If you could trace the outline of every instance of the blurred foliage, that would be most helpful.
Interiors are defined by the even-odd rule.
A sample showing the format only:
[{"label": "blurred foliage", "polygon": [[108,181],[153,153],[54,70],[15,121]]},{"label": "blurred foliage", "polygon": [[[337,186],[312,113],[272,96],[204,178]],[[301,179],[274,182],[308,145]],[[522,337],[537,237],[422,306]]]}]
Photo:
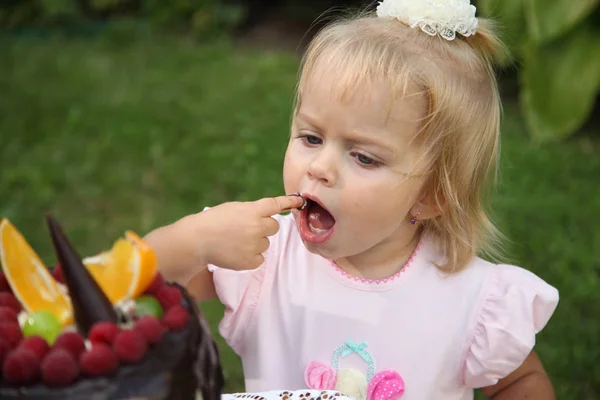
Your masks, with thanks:
[{"label": "blurred foliage", "polygon": [[[577,133],[588,120],[594,108],[600,88],[600,0],[471,0],[478,8],[479,15],[493,18],[501,23],[503,36],[516,58],[519,83],[518,97],[531,137],[537,142],[558,141]],[[189,33],[200,39],[210,39],[244,25],[262,22],[263,17],[275,8],[283,8],[286,17],[297,20],[320,19],[348,7],[374,7],[379,2],[371,0],[150,0],[0,0],[0,28],[17,29],[36,27],[68,27],[89,31],[97,23],[124,17],[132,18],[150,28]]]},{"label": "blurred foliage", "polygon": [[229,31],[235,27],[243,17],[245,8],[243,4],[237,4],[215,0],[172,0],[166,1],[154,0],[5,0],[0,5],[0,28],[6,29],[59,28],[78,26],[81,30],[86,30],[91,24],[121,18],[133,18],[147,22],[151,26],[158,29],[174,30],[192,34],[201,37],[212,37]]},{"label": "blurred foliage", "polygon": [[147,16],[154,22],[163,27],[173,28],[183,21],[188,24],[194,32],[201,32],[199,33],[229,31],[234,28],[243,17],[244,8],[240,5],[225,4],[224,2],[217,0],[172,0],[168,1],[160,0],[144,0],[142,5],[143,15]]},{"label": "blurred foliage", "polygon": [[581,128],[591,115],[600,89],[600,9],[599,0],[478,0],[476,3],[481,14],[500,21],[505,34],[504,38],[517,58],[520,84],[519,94],[522,111],[525,117],[529,131],[535,140],[539,142],[556,141],[574,134]]}]

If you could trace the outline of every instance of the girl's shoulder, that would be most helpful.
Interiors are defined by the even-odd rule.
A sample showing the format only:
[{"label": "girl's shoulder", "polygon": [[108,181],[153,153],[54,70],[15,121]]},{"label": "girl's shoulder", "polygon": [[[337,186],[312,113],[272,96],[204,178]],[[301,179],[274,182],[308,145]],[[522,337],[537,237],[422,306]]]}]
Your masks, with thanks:
[{"label": "girl's shoulder", "polygon": [[463,356],[462,373],[463,384],[475,388],[493,385],[519,367],[534,348],[537,334],[544,328],[557,308],[560,294],[557,289],[532,272],[522,267],[508,264],[495,264],[476,258],[465,272],[469,274],[469,270],[485,270],[485,278],[482,282],[479,297],[469,322]]},{"label": "girl's shoulder", "polygon": [[524,267],[507,263],[494,263],[479,257],[475,257],[461,271],[454,273],[445,273],[436,266],[442,264],[444,260],[433,239],[424,237],[417,255],[421,262],[425,274],[429,276],[431,280],[435,280],[447,284],[455,284],[465,291],[468,286],[472,288],[473,293],[484,301],[492,301],[493,298],[506,300],[520,298],[534,299],[541,296],[553,301],[555,307],[558,302],[558,291],[539,276]]},{"label": "girl's shoulder", "polygon": [[523,267],[510,264],[495,263],[476,257],[460,272],[449,274],[442,273],[435,265],[444,259],[440,256],[434,241],[429,241],[423,247],[421,257],[422,265],[420,279],[415,279],[415,288],[421,285],[434,296],[433,304],[443,303],[448,313],[453,314],[450,318],[462,321],[456,328],[465,333],[460,366],[462,383],[475,388],[493,385],[519,367],[535,346],[536,336],[546,325],[557,308],[559,297],[559,291],[539,276]]}]

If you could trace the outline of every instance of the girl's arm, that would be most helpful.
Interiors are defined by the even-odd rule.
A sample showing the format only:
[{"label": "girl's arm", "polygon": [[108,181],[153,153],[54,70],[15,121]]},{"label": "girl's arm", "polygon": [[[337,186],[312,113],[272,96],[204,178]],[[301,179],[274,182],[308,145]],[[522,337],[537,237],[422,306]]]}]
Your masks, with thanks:
[{"label": "girl's arm", "polygon": [[499,380],[497,384],[482,389],[482,393],[488,398],[492,400],[520,400],[524,399],[533,400],[555,400],[555,395],[552,384],[540,360],[533,350],[520,367],[508,376],[503,379]]},{"label": "girl's arm", "polygon": [[202,302],[210,300],[217,298],[216,290],[212,274],[207,268],[205,268],[191,279],[186,286],[186,288],[192,297],[194,297],[197,301]]},{"label": "girl's arm", "polygon": [[147,234],[144,239],[154,251],[156,255],[159,269],[165,280],[172,281],[184,286],[196,275],[207,267],[203,257],[204,250],[203,247],[202,235],[197,232],[199,226],[195,222],[194,216],[190,215],[179,220],[173,223],[156,229]]},{"label": "girl's arm", "polygon": [[272,216],[288,210],[302,206],[304,201],[301,197],[294,195],[271,198],[264,198],[251,202],[233,202],[225,203],[198,213],[188,215],[173,223],[156,229],[146,235],[144,239],[155,252],[160,272],[166,280],[176,282],[187,288],[191,295],[200,301],[208,300],[216,297],[212,273],[208,269],[209,264],[217,265],[222,268],[237,270],[258,268],[264,261],[263,253],[267,251],[270,244],[268,237],[277,234],[280,224]]},{"label": "girl's arm", "polygon": [[[194,233],[184,225],[182,220],[175,223],[158,228],[151,232],[144,238],[149,245],[153,248],[156,255],[160,272],[166,280],[175,282],[186,287],[192,297],[199,301],[204,301],[216,298],[216,292],[211,274],[204,262],[199,262],[197,255],[190,251],[186,239],[190,238]],[[198,247],[200,247],[200,241],[198,241]]]}]

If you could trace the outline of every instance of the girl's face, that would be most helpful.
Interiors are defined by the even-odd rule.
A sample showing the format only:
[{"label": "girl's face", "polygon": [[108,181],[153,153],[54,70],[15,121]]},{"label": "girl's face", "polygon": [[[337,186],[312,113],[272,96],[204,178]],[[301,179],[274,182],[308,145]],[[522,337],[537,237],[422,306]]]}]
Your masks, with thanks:
[{"label": "girl's face", "polygon": [[356,258],[384,261],[380,258],[388,254],[388,260],[393,258],[400,247],[405,246],[414,238],[416,227],[409,223],[410,218],[419,211],[422,189],[426,179],[418,175],[423,166],[419,160],[418,146],[411,142],[421,127],[425,108],[424,97],[413,92],[410,96],[392,102],[391,91],[383,85],[374,84],[354,90],[354,95],[342,101],[336,96],[331,97],[332,89],[328,82],[333,82],[335,75],[324,71],[303,88],[284,161],[284,184],[286,193],[299,192],[309,200],[309,206],[302,211],[294,211],[295,220],[301,236],[308,250],[332,260]]}]

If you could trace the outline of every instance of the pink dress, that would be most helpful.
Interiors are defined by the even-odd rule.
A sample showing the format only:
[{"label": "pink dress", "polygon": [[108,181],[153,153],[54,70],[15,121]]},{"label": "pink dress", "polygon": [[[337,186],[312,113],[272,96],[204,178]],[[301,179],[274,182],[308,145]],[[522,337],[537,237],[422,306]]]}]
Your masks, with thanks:
[{"label": "pink dress", "polygon": [[438,257],[430,240],[424,236],[408,264],[396,275],[380,281],[363,280],[347,275],[330,261],[307,251],[299,237],[292,215],[276,216],[280,223],[280,231],[270,238],[271,245],[260,268],[248,271],[230,271],[210,265],[219,299],[227,308],[218,330],[242,360],[247,392],[308,389],[337,390],[359,400],[420,400],[431,399],[464,400],[474,398],[473,389],[492,385],[515,370],[533,349],[536,335],[547,323],[558,303],[558,291],[527,270],[509,265],[495,265],[477,258],[463,272],[445,277],[433,264]]}]

